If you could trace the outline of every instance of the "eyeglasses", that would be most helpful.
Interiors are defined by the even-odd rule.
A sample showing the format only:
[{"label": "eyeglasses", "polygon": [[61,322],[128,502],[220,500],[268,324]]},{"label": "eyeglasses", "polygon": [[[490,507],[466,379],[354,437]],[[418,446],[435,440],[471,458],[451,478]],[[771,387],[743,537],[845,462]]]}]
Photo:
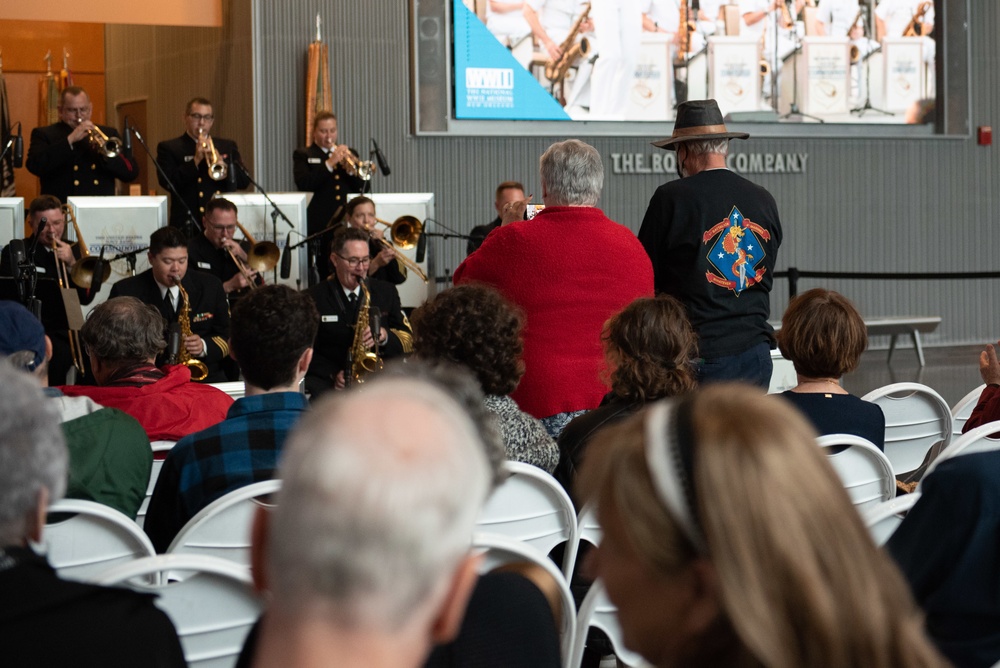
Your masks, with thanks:
[{"label": "eyeglasses", "polygon": [[371,259],[370,257],[356,258],[351,258],[345,257],[339,254],[335,254],[343,260],[352,268],[356,267],[360,265],[366,265],[370,264]]},{"label": "eyeglasses", "polygon": [[203,121],[210,121],[214,120],[214,115],[210,114],[205,114],[205,115],[194,113],[190,113],[192,114],[188,114],[189,117],[198,122]]},{"label": "eyeglasses", "polygon": [[90,112],[92,108],[91,105],[80,107],[63,107],[63,112],[73,115],[82,115]]},{"label": "eyeglasses", "polygon": [[219,231],[234,232],[236,228],[236,225],[218,225],[209,223],[209,227],[215,231]]}]

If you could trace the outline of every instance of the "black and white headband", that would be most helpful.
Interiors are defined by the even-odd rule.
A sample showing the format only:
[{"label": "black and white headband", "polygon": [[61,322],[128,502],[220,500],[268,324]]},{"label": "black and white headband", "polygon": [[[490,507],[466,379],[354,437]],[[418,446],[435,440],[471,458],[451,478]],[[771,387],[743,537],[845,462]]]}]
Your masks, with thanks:
[{"label": "black and white headband", "polygon": [[698,520],[693,474],[693,435],[690,417],[690,397],[680,400],[667,400],[656,402],[647,411],[645,421],[645,450],[646,460],[657,495],[701,555],[707,552],[703,535]]}]

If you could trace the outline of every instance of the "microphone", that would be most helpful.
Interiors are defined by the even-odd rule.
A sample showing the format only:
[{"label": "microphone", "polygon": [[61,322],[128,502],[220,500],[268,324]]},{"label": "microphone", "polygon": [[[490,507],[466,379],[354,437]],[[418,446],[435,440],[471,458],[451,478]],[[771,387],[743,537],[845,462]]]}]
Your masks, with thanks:
[{"label": "microphone", "polygon": [[23,164],[23,156],[24,150],[22,130],[20,122],[18,122],[18,136],[14,139],[13,152],[13,168],[21,168]]},{"label": "microphone", "polygon": [[381,311],[377,306],[372,306],[370,312],[370,325],[374,343],[374,349],[377,355],[379,347],[379,343],[381,327]]},{"label": "microphone", "polygon": [[237,177],[235,171],[236,164],[232,156],[228,156],[225,161],[228,165],[227,182],[231,190],[233,191],[237,190]]},{"label": "microphone", "polygon": [[415,259],[418,264],[425,260],[427,247],[427,235],[422,233],[418,239]]},{"label": "microphone", "polygon": [[130,128],[129,116],[126,115],[124,120],[123,139],[123,145],[126,156],[131,158],[132,152],[132,142]]},{"label": "microphone", "polygon": [[11,266],[13,278],[18,280],[21,276],[21,267],[26,261],[26,255],[24,243],[23,239],[12,239],[9,244],[9,249],[11,260]]},{"label": "microphone", "polygon": [[391,172],[386,160],[377,143],[374,138],[370,138],[374,147],[376,160],[378,161],[379,168],[383,176],[388,176]]},{"label": "microphone", "polygon": [[103,279],[104,256],[106,247],[102,246],[99,256],[94,265],[90,288],[88,290],[88,294],[95,294],[100,291]]},{"label": "microphone", "polygon": [[286,243],[282,253],[280,273],[281,279],[288,279],[290,275],[291,267],[292,254],[290,250],[290,243],[291,231],[289,231],[286,236]]},{"label": "microphone", "polygon": [[181,341],[180,336],[180,326],[179,322],[175,321],[168,324],[168,328],[167,341],[168,345],[167,350],[167,358],[168,363],[175,364],[179,358],[180,345]]}]

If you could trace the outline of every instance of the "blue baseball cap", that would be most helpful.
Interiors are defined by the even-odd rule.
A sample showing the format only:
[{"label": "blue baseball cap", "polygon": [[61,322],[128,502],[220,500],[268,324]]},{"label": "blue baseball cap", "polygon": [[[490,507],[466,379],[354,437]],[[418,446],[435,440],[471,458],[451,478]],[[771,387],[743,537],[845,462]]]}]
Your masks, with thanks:
[{"label": "blue baseball cap", "polygon": [[34,353],[33,370],[44,362],[46,348],[44,327],[38,319],[19,302],[7,300],[0,300],[0,354],[5,356],[22,351],[29,351]]}]

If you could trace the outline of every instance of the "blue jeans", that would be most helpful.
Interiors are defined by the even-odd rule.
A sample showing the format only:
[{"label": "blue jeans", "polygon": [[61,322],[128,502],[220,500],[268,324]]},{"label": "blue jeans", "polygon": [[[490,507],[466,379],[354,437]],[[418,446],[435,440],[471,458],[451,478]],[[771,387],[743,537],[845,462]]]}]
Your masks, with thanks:
[{"label": "blue jeans", "polygon": [[699,384],[728,381],[742,381],[761,387],[765,390],[769,388],[773,365],[770,354],[770,345],[766,342],[762,342],[739,354],[711,359],[703,359],[699,360],[696,371]]}]

